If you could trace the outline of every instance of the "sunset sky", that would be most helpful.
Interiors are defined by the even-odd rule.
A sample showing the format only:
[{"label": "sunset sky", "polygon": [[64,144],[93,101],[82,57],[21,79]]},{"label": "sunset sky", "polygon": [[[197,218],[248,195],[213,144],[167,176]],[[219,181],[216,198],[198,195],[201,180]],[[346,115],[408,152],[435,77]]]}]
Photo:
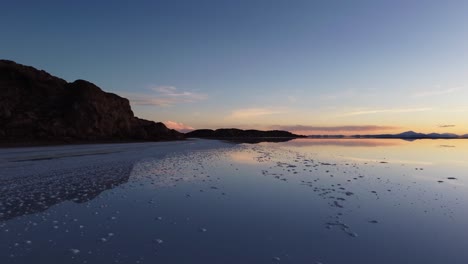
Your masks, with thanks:
[{"label": "sunset sky", "polygon": [[177,129],[231,127],[265,129],[282,129],[305,134],[357,134],[394,133],[402,131],[468,133],[468,1],[458,0],[326,1],[266,1],[217,1],[94,1],[3,1],[0,19],[0,57],[45,70],[68,81],[83,79],[93,82],[104,90],[129,98],[136,116],[165,123]]}]

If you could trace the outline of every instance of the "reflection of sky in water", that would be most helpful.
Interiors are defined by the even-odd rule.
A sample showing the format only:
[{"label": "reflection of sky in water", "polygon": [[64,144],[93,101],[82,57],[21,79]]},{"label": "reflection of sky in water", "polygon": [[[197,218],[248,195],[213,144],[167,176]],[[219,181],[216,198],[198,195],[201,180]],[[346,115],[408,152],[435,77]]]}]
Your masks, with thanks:
[{"label": "reflection of sky in water", "polygon": [[468,141],[460,140],[443,141],[421,140],[410,142],[399,140],[344,140],[302,139],[288,142],[234,145],[204,140],[143,145],[121,145],[129,147],[81,147],[75,152],[53,147],[54,158],[46,160],[27,160],[27,157],[44,156],[52,150],[32,149],[28,152],[9,152],[0,152],[2,176],[0,180],[0,256],[3,263],[301,263],[468,263],[468,252],[464,250],[468,236],[468,225],[466,173]]}]

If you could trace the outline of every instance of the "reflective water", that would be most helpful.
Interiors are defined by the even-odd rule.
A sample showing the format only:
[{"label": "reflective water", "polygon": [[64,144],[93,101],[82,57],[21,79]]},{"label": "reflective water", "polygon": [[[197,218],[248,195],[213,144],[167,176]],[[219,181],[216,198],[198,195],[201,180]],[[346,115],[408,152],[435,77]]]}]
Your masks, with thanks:
[{"label": "reflective water", "polygon": [[401,140],[343,139],[301,139],[287,142],[250,144],[236,144],[218,141],[194,140],[167,143],[94,145],[9,149],[0,149],[0,263],[324,263],[468,263],[468,186],[468,140],[421,140],[410,142]]}]

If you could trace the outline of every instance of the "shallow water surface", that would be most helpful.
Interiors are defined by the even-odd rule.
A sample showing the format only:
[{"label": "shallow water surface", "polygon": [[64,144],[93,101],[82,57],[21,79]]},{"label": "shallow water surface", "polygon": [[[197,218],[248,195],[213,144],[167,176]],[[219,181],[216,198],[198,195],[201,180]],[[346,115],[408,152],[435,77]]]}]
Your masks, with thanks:
[{"label": "shallow water surface", "polygon": [[92,145],[4,149],[0,149],[0,263],[324,263],[468,263],[468,186],[468,140],[418,140],[413,142],[390,139],[298,139],[280,143],[236,144],[221,141],[191,140],[178,142]]}]

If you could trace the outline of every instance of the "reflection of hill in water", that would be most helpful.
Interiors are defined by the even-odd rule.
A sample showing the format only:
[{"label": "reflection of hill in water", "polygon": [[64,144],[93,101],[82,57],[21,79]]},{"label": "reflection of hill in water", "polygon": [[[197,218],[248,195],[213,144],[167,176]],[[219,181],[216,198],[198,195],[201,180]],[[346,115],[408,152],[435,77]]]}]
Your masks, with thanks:
[{"label": "reflection of hill in water", "polygon": [[118,166],[101,166],[85,167],[78,170],[63,170],[45,175],[26,175],[19,178],[0,179],[0,221],[8,220],[22,215],[38,213],[46,210],[52,206],[68,200],[78,203],[82,203],[92,200],[105,190],[111,189],[121,184],[126,183],[129,179],[132,168],[132,164]]},{"label": "reflection of hill in water", "polygon": [[228,138],[223,138],[221,139],[228,142],[237,143],[241,144],[239,143],[255,144],[265,142],[277,143],[281,142],[285,142],[293,140],[294,138],[276,137],[278,138],[272,137],[271,138],[265,137],[254,137],[252,138],[232,138],[226,139]]}]

